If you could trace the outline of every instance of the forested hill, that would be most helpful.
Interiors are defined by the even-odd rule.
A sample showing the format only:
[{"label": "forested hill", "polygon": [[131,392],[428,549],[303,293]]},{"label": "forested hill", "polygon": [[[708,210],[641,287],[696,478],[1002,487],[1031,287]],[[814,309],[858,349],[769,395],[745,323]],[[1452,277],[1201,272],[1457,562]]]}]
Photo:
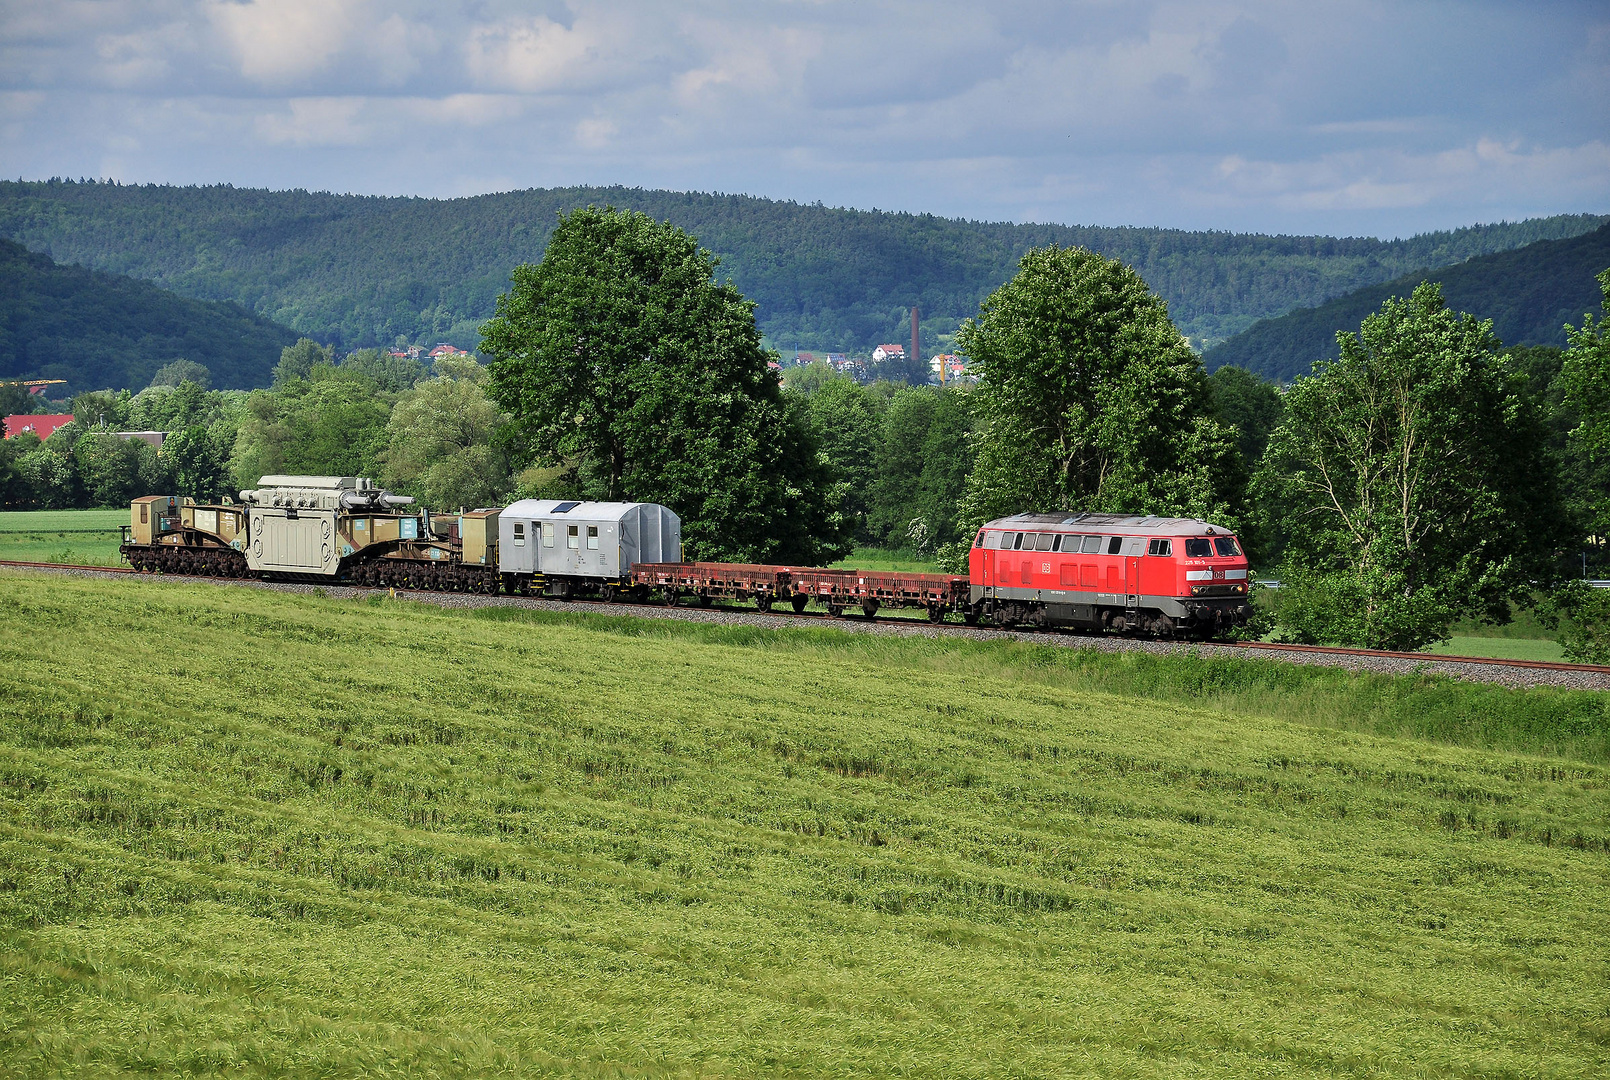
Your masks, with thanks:
[{"label": "forested hill", "polygon": [[1391,296],[1408,296],[1423,279],[1441,283],[1447,306],[1493,321],[1495,334],[1507,345],[1566,345],[1564,324],[1582,325],[1584,313],[1599,313],[1602,295],[1595,276],[1610,266],[1610,224],[1571,239],[1540,241],[1516,250],[1482,256],[1435,271],[1419,270],[1387,283],[1367,287],[1320,305],[1261,322],[1204,354],[1209,370],[1230,364],[1282,382],[1309,372],[1313,361],[1338,357],[1337,331],[1357,332],[1364,318]]},{"label": "forested hill", "polygon": [[224,389],[266,386],[283,347],[296,341],[296,333],[228,303],[200,301],[176,295],[147,281],[56,263],[13,242],[0,239],[0,378],[60,378],[68,381],[68,392],[144,387],[160,367],[180,357],[208,367],[214,387]]},{"label": "forested hill", "polygon": [[740,196],[608,188],[538,189],[443,201],[211,187],[126,186],[92,181],[0,182],[0,234],[65,260],[152,280],[191,297],[233,302],[343,348],[439,339],[470,347],[515,264],[539,259],[558,212],[590,203],[636,209],[689,230],[717,255],[742,292],[756,303],[760,325],[774,346],[853,349],[908,339],[907,311],[916,302],[924,316],[925,350],[1011,275],[1023,250],[1053,242],[1087,246],[1135,266],[1166,300],[1183,330],[1196,341],[1217,341],[1294,307],[1309,306],[1423,266],[1436,267],[1543,239],[1581,235],[1610,218],[1575,215],[1469,228],[1397,241],[1270,236],[1158,229],[983,223],[912,214],[845,210]]}]

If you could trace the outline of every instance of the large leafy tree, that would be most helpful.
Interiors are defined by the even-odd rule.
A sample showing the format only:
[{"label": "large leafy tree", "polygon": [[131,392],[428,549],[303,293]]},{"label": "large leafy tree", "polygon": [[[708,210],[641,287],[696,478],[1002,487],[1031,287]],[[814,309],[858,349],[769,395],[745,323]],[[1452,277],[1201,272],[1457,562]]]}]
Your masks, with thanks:
[{"label": "large leafy tree", "polygon": [[972,400],[979,425],[977,460],[968,478],[961,518],[965,530],[1002,513],[1063,510],[1188,514],[1227,519],[1237,457],[1232,431],[1213,418],[1205,373],[1158,298],[1133,269],[1085,249],[1052,246],[1027,252],[1015,277],[986,298],[979,317],[959,330],[958,345],[983,372]]},{"label": "large leafy tree", "polygon": [[957,528],[957,509],[971,462],[969,396],[950,388],[916,387],[900,390],[890,401],[874,456],[875,476],[868,495],[870,534],[879,543],[926,552],[953,536]]},{"label": "large leafy tree", "polygon": [[496,316],[482,330],[482,350],[492,357],[489,393],[513,418],[513,432],[540,464],[574,463],[584,495],[662,502],[682,516],[684,543],[692,557],[811,562],[843,553],[843,518],[833,504],[831,471],[820,455],[802,399],[783,396],[754,322],[753,307],[731,284],[715,281],[716,260],[685,232],[640,214],[591,207],[562,216],[540,264],[516,267],[511,290],[499,298]]},{"label": "large leafy tree", "polygon": [[[834,373],[803,394],[823,454],[832,472],[838,491],[836,499],[848,528],[858,537],[866,536],[869,491],[877,477],[876,454],[882,427],[885,399],[847,376]],[[801,392],[788,387],[784,394]]]},{"label": "large leafy tree", "polygon": [[444,359],[437,364],[438,376],[420,383],[399,399],[386,426],[388,445],[381,455],[383,481],[393,490],[421,497],[428,506],[443,509],[497,505],[507,495],[511,482],[507,454],[493,439],[497,430],[508,418],[485,396],[486,370],[472,358]]},{"label": "large leafy tree", "polygon": [[1543,419],[1522,375],[1501,355],[1490,324],[1446,308],[1438,285],[1421,284],[1409,299],[1393,298],[1365,320],[1358,334],[1339,334],[1340,359],[1316,364],[1313,376],[1298,380],[1285,396],[1285,417],[1272,437],[1258,481],[1286,543],[1281,572],[1280,624],[1296,640],[1409,650],[1446,637],[1454,621],[1467,616],[1507,622],[1511,602],[1523,601],[1552,574],[1552,561],[1566,534]]}]

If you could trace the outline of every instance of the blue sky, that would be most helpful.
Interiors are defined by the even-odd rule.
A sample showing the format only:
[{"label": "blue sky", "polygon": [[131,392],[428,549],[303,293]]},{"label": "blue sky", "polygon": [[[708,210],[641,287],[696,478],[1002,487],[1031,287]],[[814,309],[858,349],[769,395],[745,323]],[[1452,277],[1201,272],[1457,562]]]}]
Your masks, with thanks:
[{"label": "blue sky", "polygon": [[313,0],[12,0],[0,6],[0,176],[109,176],[128,182],[211,183],[443,197],[528,187],[601,183],[726,192],[981,219],[1388,236],[1558,212],[1610,212],[1610,3],[1384,3],[876,2],[735,0],[702,3]]}]

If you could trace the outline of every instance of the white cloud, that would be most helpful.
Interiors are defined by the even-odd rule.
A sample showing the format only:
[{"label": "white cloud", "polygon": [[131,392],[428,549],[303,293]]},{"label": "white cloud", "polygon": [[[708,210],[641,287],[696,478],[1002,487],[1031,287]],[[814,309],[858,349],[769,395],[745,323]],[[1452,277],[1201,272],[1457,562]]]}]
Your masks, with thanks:
[{"label": "white cloud", "polygon": [[[15,0],[0,7],[0,96],[0,151],[23,175],[85,174],[113,161],[124,177],[451,194],[498,187],[585,182],[714,189],[984,217],[1179,224],[1312,231],[1391,231],[1518,213],[1610,208],[1610,14],[1588,6],[1394,5],[1382,0],[1316,0],[1300,7],[1268,0],[996,0],[991,4],[953,0],[695,0],[676,6],[633,0]],[[455,162],[454,171],[396,169],[399,147],[426,148]]]}]

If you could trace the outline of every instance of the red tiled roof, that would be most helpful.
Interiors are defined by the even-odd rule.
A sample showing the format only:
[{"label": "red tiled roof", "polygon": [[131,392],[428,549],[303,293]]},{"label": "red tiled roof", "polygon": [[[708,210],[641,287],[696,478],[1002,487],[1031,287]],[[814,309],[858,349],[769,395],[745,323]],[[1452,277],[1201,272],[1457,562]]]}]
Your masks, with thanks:
[{"label": "red tiled roof", "polygon": [[71,414],[28,415],[24,414],[5,417],[5,438],[9,439],[28,432],[32,432],[42,439],[47,439],[59,428],[71,422],[74,418]]}]

